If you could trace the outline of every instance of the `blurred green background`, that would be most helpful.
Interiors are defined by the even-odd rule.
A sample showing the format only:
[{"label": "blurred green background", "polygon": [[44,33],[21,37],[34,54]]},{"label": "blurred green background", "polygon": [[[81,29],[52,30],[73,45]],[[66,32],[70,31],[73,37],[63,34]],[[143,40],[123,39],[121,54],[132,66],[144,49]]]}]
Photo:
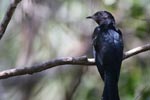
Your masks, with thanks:
[{"label": "blurred green background", "polygon": [[[73,56],[73,57],[85,55],[92,58],[92,47],[91,36],[96,24],[94,21],[88,20],[85,17],[93,14],[97,11],[102,10],[106,10],[112,13],[116,19],[117,25],[122,31],[125,45],[125,51],[129,50],[138,46],[143,45],[150,42],[150,0],[23,0],[18,6],[7,28],[6,33],[0,42],[0,70],[11,69],[9,68],[28,66],[41,63],[55,58]],[[95,66],[76,66],[69,65],[65,66],[60,66],[53,68],[47,70],[42,72],[31,75],[24,75],[2,80],[0,80],[0,100],[100,100],[103,89],[103,83],[101,79]],[[123,61],[119,83],[119,91],[121,100],[150,100],[150,52],[148,51],[127,59],[128,60]],[[0,19],[1,21],[5,13],[10,2],[10,0],[0,0]]]}]

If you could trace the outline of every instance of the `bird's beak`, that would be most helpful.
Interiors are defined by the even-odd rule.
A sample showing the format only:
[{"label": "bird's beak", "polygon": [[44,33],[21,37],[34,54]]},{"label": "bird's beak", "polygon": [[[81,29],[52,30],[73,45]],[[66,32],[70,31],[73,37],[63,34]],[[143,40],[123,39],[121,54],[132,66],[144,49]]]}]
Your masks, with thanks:
[{"label": "bird's beak", "polygon": [[97,19],[96,16],[92,15],[94,16],[89,16],[85,18],[90,19],[96,20]]},{"label": "bird's beak", "polygon": [[93,19],[93,16],[87,16],[89,17],[85,17],[88,19]]}]

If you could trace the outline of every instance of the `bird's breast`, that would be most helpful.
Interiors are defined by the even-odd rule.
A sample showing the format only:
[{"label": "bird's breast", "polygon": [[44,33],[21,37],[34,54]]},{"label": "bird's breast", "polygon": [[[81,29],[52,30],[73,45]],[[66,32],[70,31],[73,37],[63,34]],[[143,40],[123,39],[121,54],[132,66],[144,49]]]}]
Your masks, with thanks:
[{"label": "bird's breast", "polygon": [[104,52],[105,53],[109,54],[110,52],[110,56],[111,55],[115,54],[113,53],[121,49],[122,47],[122,40],[120,39],[122,39],[119,33],[114,30],[109,30],[105,31],[102,31],[99,35],[95,41],[96,43],[95,42],[95,47],[99,52],[99,50]]}]

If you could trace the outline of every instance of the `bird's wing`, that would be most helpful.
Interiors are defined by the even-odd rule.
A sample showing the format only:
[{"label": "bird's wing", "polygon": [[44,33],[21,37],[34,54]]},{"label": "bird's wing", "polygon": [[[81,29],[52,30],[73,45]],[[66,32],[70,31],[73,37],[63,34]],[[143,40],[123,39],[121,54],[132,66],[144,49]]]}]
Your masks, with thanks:
[{"label": "bird's wing", "polygon": [[[117,54],[115,54],[119,56],[117,58],[122,61],[122,58],[119,58],[124,56],[123,55],[123,45],[122,32],[118,29],[116,29],[115,32],[119,33],[119,37],[117,38],[114,37],[114,44],[116,46],[114,46]],[[116,40],[118,43],[115,42]],[[122,55],[123,56],[121,56],[121,55]]]},{"label": "bird's wing", "polygon": [[102,60],[102,55],[98,52],[96,52],[95,55],[95,59],[97,67],[103,81],[104,81],[104,68]]},{"label": "bird's wing", "polygon": [[98,37],[100,33],[100,28],[98,27],[96,27],[92,36],[93,43],[94,49],[94,55],[97,67],[103,81],[104,79],[104,71],[103,67],[102,56],[100,52],[100,49],[99,48],[101,44],[97,43],[97,42],[99,38]]},{"label": "bird's wing", "polygon": [[[111,41],[112,45],[111,46],[111,52],[110,50],[111,54],[110,55],[114,58],[111,58],[111,61],[113,62],[111,62],[113,66],[111,68],[115,69],[114,70],[114,74],[115,72],[114,76],[116,73],[117,79],[118,80],[120,72],[121,65],[123,54],[123,42],[122,37],[121,33],[122,35],[121,31],[115,30],[110,30],[108,31],[110,34],[110,36],[112,40]],[[108,61],[106,60],[105,60],[106,62]]]}]

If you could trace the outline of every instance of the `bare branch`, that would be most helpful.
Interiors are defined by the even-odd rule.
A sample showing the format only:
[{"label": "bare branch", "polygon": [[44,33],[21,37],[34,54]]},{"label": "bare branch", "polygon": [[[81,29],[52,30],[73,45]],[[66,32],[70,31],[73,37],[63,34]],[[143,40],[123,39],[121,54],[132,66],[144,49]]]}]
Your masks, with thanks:
[{"label": "bare branch", "polygon": [[88,58],[85,56],[81,57],[71,57],[61,58],[49,61],[42,64],[30,66],[31,67],[17,68],[11,69],[3,71],[0,72],[0,79],[8,78],[9,77],[22,75],[27,74],[31,74],[45,70],[56,66],[63,65],[71,64],[72,65],[94,65],[94,62],[88,61]]},{"label": "bare branch", "polygon": [[18,4],[21,0],[11,0],[11,2],[8,8],[2,21],[0,25],[0,41],[1,39],[2,38],[9,23],[16,8]]},{"label": "bare branch", "polygon": [[150,44],[145,44],[147,45],[137,47],[133,49],[126,52],[125,53],[124,59],[126,59],[139,53],[140,53],[150,50]]},{"label": "bare branch", "polygon": [[[88,58],[85,56],[81,56],[83,57],[71,57],[61,58],[49,61],[38,65],[34,65],[29,67],[20,68],[16,68],[3,71],[0,72],[0,79],[3,79],[15,76],[18,76],[27,74],[31,74],[43,71],[44,70],[58,66],[63,65],[95,65],[95,62],[93,58]],[[126,52],[125,53],[123,60],[135,55],[146,51],[150,50],[150,44],[146,44],[146,45],[139,47],[133,49]]]}]

